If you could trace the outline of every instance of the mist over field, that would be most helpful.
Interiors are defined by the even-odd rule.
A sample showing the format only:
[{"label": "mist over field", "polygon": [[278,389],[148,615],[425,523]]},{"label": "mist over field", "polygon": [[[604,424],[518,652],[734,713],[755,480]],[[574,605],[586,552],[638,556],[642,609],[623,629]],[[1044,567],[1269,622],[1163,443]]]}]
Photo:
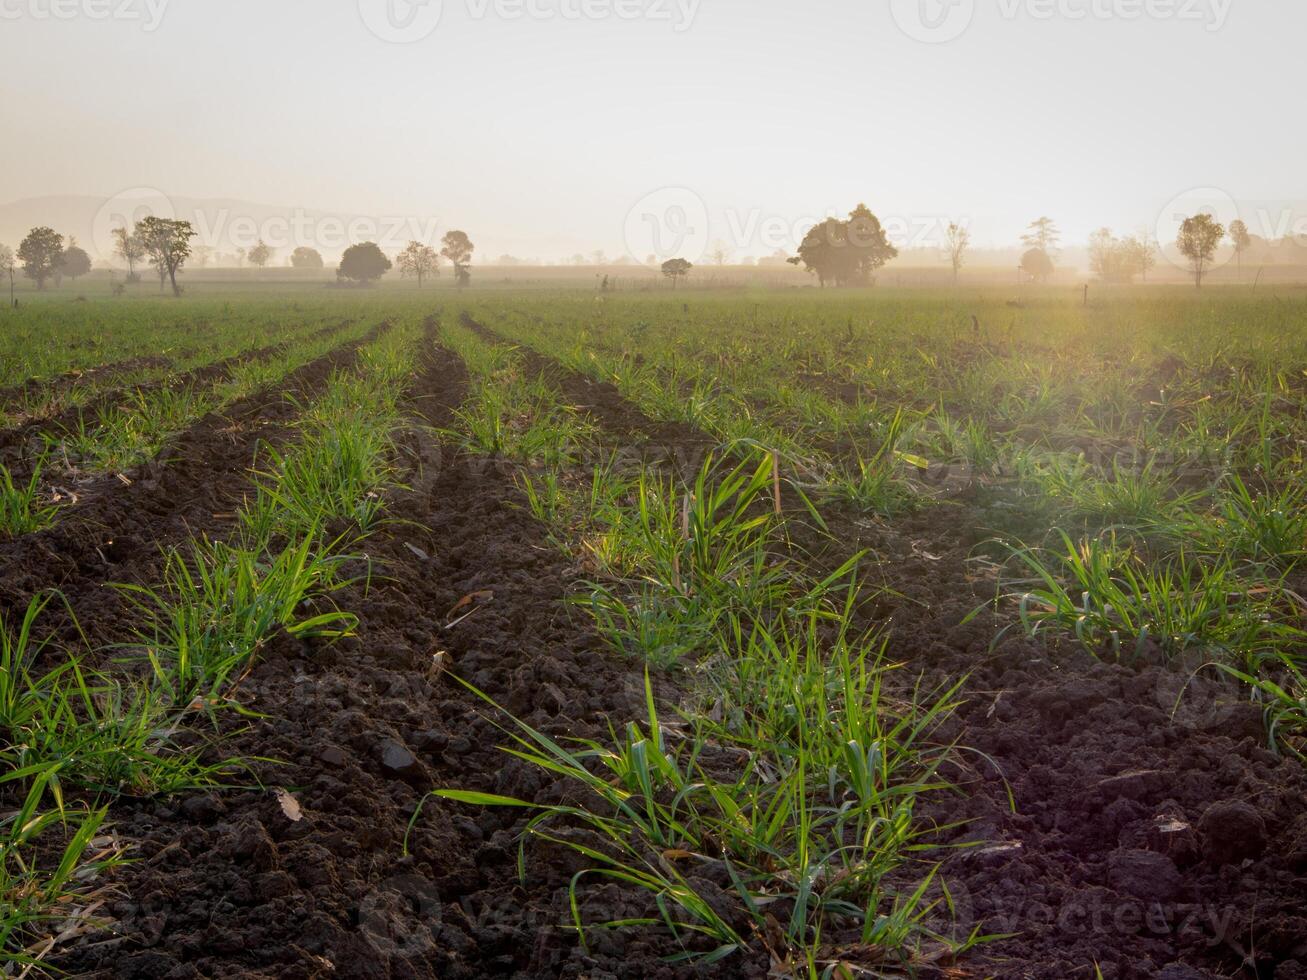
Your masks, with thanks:
[{"label": "mist over field", "polygon": [[726,980],[1305,980],[1307,957],[1307,138],[1299,103],[1307,5],[1259,0],[0,0],[0,977]]}]

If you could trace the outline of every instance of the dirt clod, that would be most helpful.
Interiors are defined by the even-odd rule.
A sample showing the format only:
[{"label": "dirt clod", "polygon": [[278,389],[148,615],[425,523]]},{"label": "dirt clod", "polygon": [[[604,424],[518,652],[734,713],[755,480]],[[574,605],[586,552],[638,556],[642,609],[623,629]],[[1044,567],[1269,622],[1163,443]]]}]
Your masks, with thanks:
[{"label": "dirt clod", "polygon": [[1203,853],[1209,861],[1218,866],[1258,857],[1264,852],[1266,845],[1266,826],[1262,815],[1251,804],[1241,801],[1228,801],[1212,804],[1204,813],[1198,826],[1203,838]]}]

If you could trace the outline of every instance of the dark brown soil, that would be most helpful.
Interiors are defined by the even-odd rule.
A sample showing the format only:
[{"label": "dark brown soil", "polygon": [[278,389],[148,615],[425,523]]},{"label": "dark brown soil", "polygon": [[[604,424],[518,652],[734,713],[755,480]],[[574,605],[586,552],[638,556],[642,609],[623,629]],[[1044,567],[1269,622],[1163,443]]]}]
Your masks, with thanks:
[{"label": "dark brown soil", "polygon": [[168,358],[160,356],[142,356],[80,369],[73,369],[48,379],[30,379],[20,384],[0,388],[0,404],[21,399],[42,390],[67,391],[90,381],[149,369],[166,368],[172,363]]},{"label": "dark brown soil", "polygon": [[[417,427],[402,440],[413,471],[389,504],[400,520],[366,541],[377,578],[341,602],[361,615],[359,636],[330,645],[279,639],[237,690],[256,721],[225,718],[224,752],[278,760],[254,765],[259,789],[208,794],[176,802],[124,801],[113,810],[117,828],[139,859],[117,875],[124,896],[110,905],[117,933],[66,949],[58,965],[76,974],[119,977],[763,977],[768,966],[762,953],[740,955],[697,974],[661,962],[673,948],[663,935],[637,930],[595,934],[586,953],[567,930],[567,883],[582,866],[562,850],[531,849],[525,886],[514,868],[521,814],[428,802],[403,853],[407,822],[428,789],[448,785],[550,802],[565,790],[495,748],[507,741],[478,699],[453,681],[454,672],[530,723],[555,736],[595,737],[642,713],[642,666],[617,660],[562,600],[576,589],[579,571],[530,516],[506,467],[450,452]],[[864,575],[891,588],[870,611],[890,624],[892,658],[933,684],[968,674],[966,701],[949,733],[970,749],[950,774],[962,791],[930,801],[926,818],[971,822],[945,840],[982,846],[937,851],[957,903],[958,930],[1015,933],[971,953],[946,974],[959,977],[1093,978],[1095,962],[1108,978],[1301,980],[1307,959],[1307,780],[1301,766],[1268,754],[1259,718],[1229,685],[1203,680],[1171,712],[1188,674],[1154,662],[1122,667],[1011,634],[991,652],[990,640],[1013,620],[1009,610],[964,621],[996,588],[973,550],[993,502],[968,495],[889,523],[831,510],[832,541],[795,525],[795,538],[825,562],[871,547]],[[216,429],[198,454],[178,454],[166,468],[176,487],[136,493],[161,511],[112,517],[134,537],[127,561],[182,533],[231,500],[205,496],[215,464],[230,488],[252,449],[248,432],[225,470]],[[77,560],[60,554],[48,547],[0,553],[6,607],[12,604],[10,575],[26,578],[13,597],[63,578],[87,596],[97,582],[122,577],[114,562],[92,560],[106,542],[70,542]],[[538,358],[530,360],[619,439],[672,442],[672,453],[697,454],[702,436],[680,439],[648,423],[609,386],[591,384]],[[415,417],[431,425],[447,425],[467,383],[457,359],[438,349],[410,394]],[[584,893],[587,920],[650,914],[644,896],[593,883]],[[450,609],[476,592],[472,616],[448,627]],[[290,819],[275,789],[291,792],[303,815]]]},{"label": "dark brown soil", "polygon": [[252,469],[260,443],[277,447],[289,434],[297,411],[286,395],[309,396],[324,387],[332,372],[352,364],[366,338],[340,347],[292,372],[276,390],[261,391],[199,420],[152,461],[121,477],[110,475],[82,488],[78,503],[61,512],[54,526],[43,531],[0,541],[0,617],[15,623],[33,594],[50,589],[61,590],[93,645],[120,640],[125,617],[122,597],[105,583],[118,582],[152,583],[156,579],[164,545],[203,535],[224,537],[233,526],[235,509],[252,484]]},{"label": "dark brown soil", "polygon": [[[509,472],[481,459],[448,455],[420,431],[406,441],[420,465],[390,508],[403,521],[367,540],[368,555],[381,577],[341,601],[363,620],[357,637],[326,646],[285,640],[274,645],[238,689],[247,707],[268,717],[223,743],[223,750],[278,760],[255,767],[264,789],[115,808],[118,832],[135,843],[140,861],[119,875],[125,898],[113,905],[119,937],[66,950],[59,965],[76,972],[119,977],[303,977],[672,976],[659,959],[671,951],[662,937],[637,932],[605,936],[588,957],[567,931],[566,885],[578,866],[566,854],[533,855],[528,887],[519,887],[514,863],[521,814],[429,802],[413,830],[408,858],[403,855],[404,832],[424,793],[435,785],[477,789],[541,800],[558,798],[559,789],[497,749],[506,737],[489,719],[489,708],[438,669],[441,662],[531,724],[556,736],[603,737],[609,725],[637,715],[644,701],[640,665],[616,662],[585,623],[569,615],[562,601],[575,586],[577,571],[527,513]],[[438,350],[413,393],[414,407],[429,424],[446,424],[465,387],[461,363]],[[464,595],[486,593],[472,616],[449,628],[447,615]],[[292,791],[304,815],[290,821],[273,790]]]},{"label": "dark brown soil", "polygon": [[[128,392],[157,390],[165,387],[177,389],[207,386],[227,378],[233,368],[245,363],[267,360],[287,350],[287,342],[279,342],[215,361],[184,372],[126,388],[107,390],[85,404],[70,407],[50,417],[30,420],[17,426],[0,430],[0,463],[9,469],[16,482],[27,480],[41,456],[47,439],[54,438],[76,428],[81,419],[94,419],[100,411],[122,404]],[[305,340],[315,339],[343,331],[351,321],[344,321],[339,324],[326,327],[307,336]],[[136,367],[144,367],[152,359],[142,358]],[[126,367],[112,373],[125,373]]]},{"label": "dark brown soil", "polygon": [[[1024,638],[1009,606],[968,617],[995,597],[997,584],[982,545],[989,527],[1012,526],[1015,500],[969,483],[936,507],[887,522],[827,506],[830,539],[795,528],[818,564],[834,565],[864,547],[872,552],[863,573],[886,590],[871,611],[891,630],[890,656],[933,684],[948,685],[966,674],[965,702],[951,733],[971,751],[955,775],[964,793],[939,800],[926,815],[940,822],[972,821],[951,843],[982,845],[939,852],[961,912],[958,924],[1015,937],[982,946],[962,964],[984,975],[1039,978],[1092,977],[1096,962],[1106,978],[1237,976],[1292,977],[1300,962],[1307,969],[1307,774],[1299,762],[1271,754],[1260,712],[1236,682],[1200,669],[1206,658],[1168,665],[1156,650],[1137,664],[1104,663],[1072,643],[1052,645]],[[638,430],[638,411],[614,391],[581,401],[587,381],[536,354],[533,362],[605,423]]]}]

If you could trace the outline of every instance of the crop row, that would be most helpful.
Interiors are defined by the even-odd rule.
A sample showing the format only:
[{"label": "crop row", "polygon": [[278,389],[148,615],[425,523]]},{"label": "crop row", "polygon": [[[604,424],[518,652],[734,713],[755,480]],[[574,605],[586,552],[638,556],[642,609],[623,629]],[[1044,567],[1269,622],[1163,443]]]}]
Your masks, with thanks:
[{"label": "crop row", "polygon": [[[1197,672],[1227,671],[1249,684],[1249,695],[1265,709],[1274,747],[1301,754],[1307,717],[1307,649],[1301,581],[1307,547],[1307,421],[1300,411],[1302,354],[1278,333],[1236,358],[1217,347],[1216,323],[1174,348],[1140,349],[1117,336],[1114,359],[1102,339],[1069,338],[1064,354],[1044,346],[1033,356],[971,338],[935,353],[915,344],[909,356],[930,365],[930,374],[915,378],[921,389],[937,393],[936,407],[904,410],[910,394],[896,383],[859,382],[867,398],[838,399],[796,376],[792,340],[720,330],[615,326],[605,318],[584,326],[504,312],[495,327],[598,379],[609,380],[653,417],[691,421],[718,437],[776,448],[801,471],[819,475],[806,485],[820,496],[884,517],[903,507],[930,507],[959,485],[990,506],[985,515],[998,532],[987,549],[1006,562],[1006,586],[995,602],[1031,634],[1053,630],[1081,641],[1097,655],[1129,661],[1160,654]],[[851,347],[840,357],[828,348],[821,370],[857,377],[863,352]],[[1161,369],[1169,373],[1164,388],[1146,380]],[[867,364],[888,352],[879,345]]]},{"label": "crop row", "polygon": [[121,587],[134,613],[135,641],[113,651],[65,649],[39,634],[43,614],[58,594],[35,597],[20,625],[0,623],[0,737],[7,774],[0,782],[0,794],[18,808],[0,827],[4,839],[0,894],[22,898],[3,907],[0,936],[5,954],[20,964],[45,957],[53,944],[52,925],[68,930],[69,909],[87,908],[99,873],[120,860],[122,850],[97,836],[117,796],[167,795],[232,779],[246,762],[225,757],[203,732],[238,707],[239,679],[274,633],[331,638],[351,631],[355,614],[335,607],[333,597],[368,566],[356,550],[381,517],[385,490],[394,478],[391,430],[399,421],[399,400],[415,363],[419,328],[398,327],[360,351],[357,371],[334,374],[320,396],[300,406],[297,439],[279,452],[268,448],[259,453],[256,481],[227,540],[196,539],[169,549],[162,558],[156,583]]},{"label": "crop row", "polygon": [[[461,788],[439,790],[437,796],[465,804],[532,808],[521,859],[529,870],[531,839],[575,849],[589,865],[572,883],[573,925],[583,940],[599,926],[662,925],[680,942],[683,958],[708,964],[760,943],[778,969],[817,974],[835,968],[844,950],[871,945],[904,959],[932,948],[961,949],[981,939],[926,920],[948,901],[947,886],[930,871],[907,866],[929,836],[913,817],[919,797],[947,789],[938,771],[954,750],[932,737],[955,703],[956,690],[916,691],[891,683],[884,635],[854,629],[858,555],[822,577],[813,577],[788,540],[789,521],[778,506],[779,478],[775,454],[737,449],[742,461],[709,459],[686,482],[658,465],[631,465],[604,443],[604,420],[569,405],[555,386],[528,369],[522,350],[488,342],[466,327],[446,321],[441,335],[463,358],[471,373],[470,393],[450,434],[474,450],[513,459],[533,513],[553,527],[556,543],[582,559],[594,578],[588,590],[573,597],[616,652],[646,666],[646,716],[615,728],[608,742],[563,743],[521,722],[510,724],[513,754],[574,785],[576,804],[545,806]],[[649,894],[649,916],[620,923],[585,922],[581,893],[588,878],[618,882]],[[649,669],[672,670],[685,688],[678,705],[668,706],[655,696]],[[726,908],[703,891],[705,877],[730,899]]]}]

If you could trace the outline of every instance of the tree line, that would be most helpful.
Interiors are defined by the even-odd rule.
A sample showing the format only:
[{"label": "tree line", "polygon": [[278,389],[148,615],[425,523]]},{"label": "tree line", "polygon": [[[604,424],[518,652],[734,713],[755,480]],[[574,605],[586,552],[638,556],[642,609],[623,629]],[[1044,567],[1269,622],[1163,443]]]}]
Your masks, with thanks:
[{"label": "tree line", "polygon": [[[865,204],[859,204],[845,220],[832,217],[811,227],[795,255],[786,260],[816,276],[821,286],[869,285],[874,281],[874,273],[899,254],[887,237],[881,222]],[[1137,276],[1145,280],[1156,264],[1158,251],[1156,244],[1143,235],[1120,238],[1105,227],[1090,235],[1089,248],[1091,271],[1104,282],[1133,282]],[[1224,239],[1229,236],[1238,261],[1253,241],[1244,222],[1236,220],[1226,229],[1209,213],[1200,213],[1183,221],[1175,246],[1188,262],[1196,284],[1200,288]],[[1053,219],[1043,215],[1031,222],[1020,241],[1026,249],[1019,260],[1019,271],[1027,281],[1045,282],[1054,272],[1061,235]],[[956,282],[965,263],[971,239],[969,230],[955,222],[946,227],[943,245]],[[685,259],[675,258],[663,263],[662,272],[674,285],[693,268]]]},{"label": "tree line", "polygon": [[[392,262],[375,242],[360,243],[347,248],[337,269],[338,284],[369,285],[397,265],[402,277],[415,277],[420,288],[428,277],[439,276],[442,257],[452,263],[456,285],[463,288],[471,283],[471,262],[475,247],[469,236],[461,230],[451,230],[442,237],[440,252],[421,242],[411,241]],[[189,221],[147,216],[130,227],[122,226],[111,230],[115,254],[127,264],[127,282],[140,282],[138,266],[147,261],[158,274],[161,292],[170,284],[174,297],[183,295],[177,278],[196,249],[192,241],[197,235]],[[71,235],[66,238],[45,226],[33,228],[23,240],[16,253],[0,244],[0,276],[9,279],[11,305],[15,305],[14,286],[18,267],[42,292],[52,278],[57,287],[65,276],[73,280],[92,271],[92,260]],[[290,257],[292,267],[324,269],[324,261],[318,250],[300,245]],[[261,240],[243,254],[254,266],[265,267],[275,252]]]}]

